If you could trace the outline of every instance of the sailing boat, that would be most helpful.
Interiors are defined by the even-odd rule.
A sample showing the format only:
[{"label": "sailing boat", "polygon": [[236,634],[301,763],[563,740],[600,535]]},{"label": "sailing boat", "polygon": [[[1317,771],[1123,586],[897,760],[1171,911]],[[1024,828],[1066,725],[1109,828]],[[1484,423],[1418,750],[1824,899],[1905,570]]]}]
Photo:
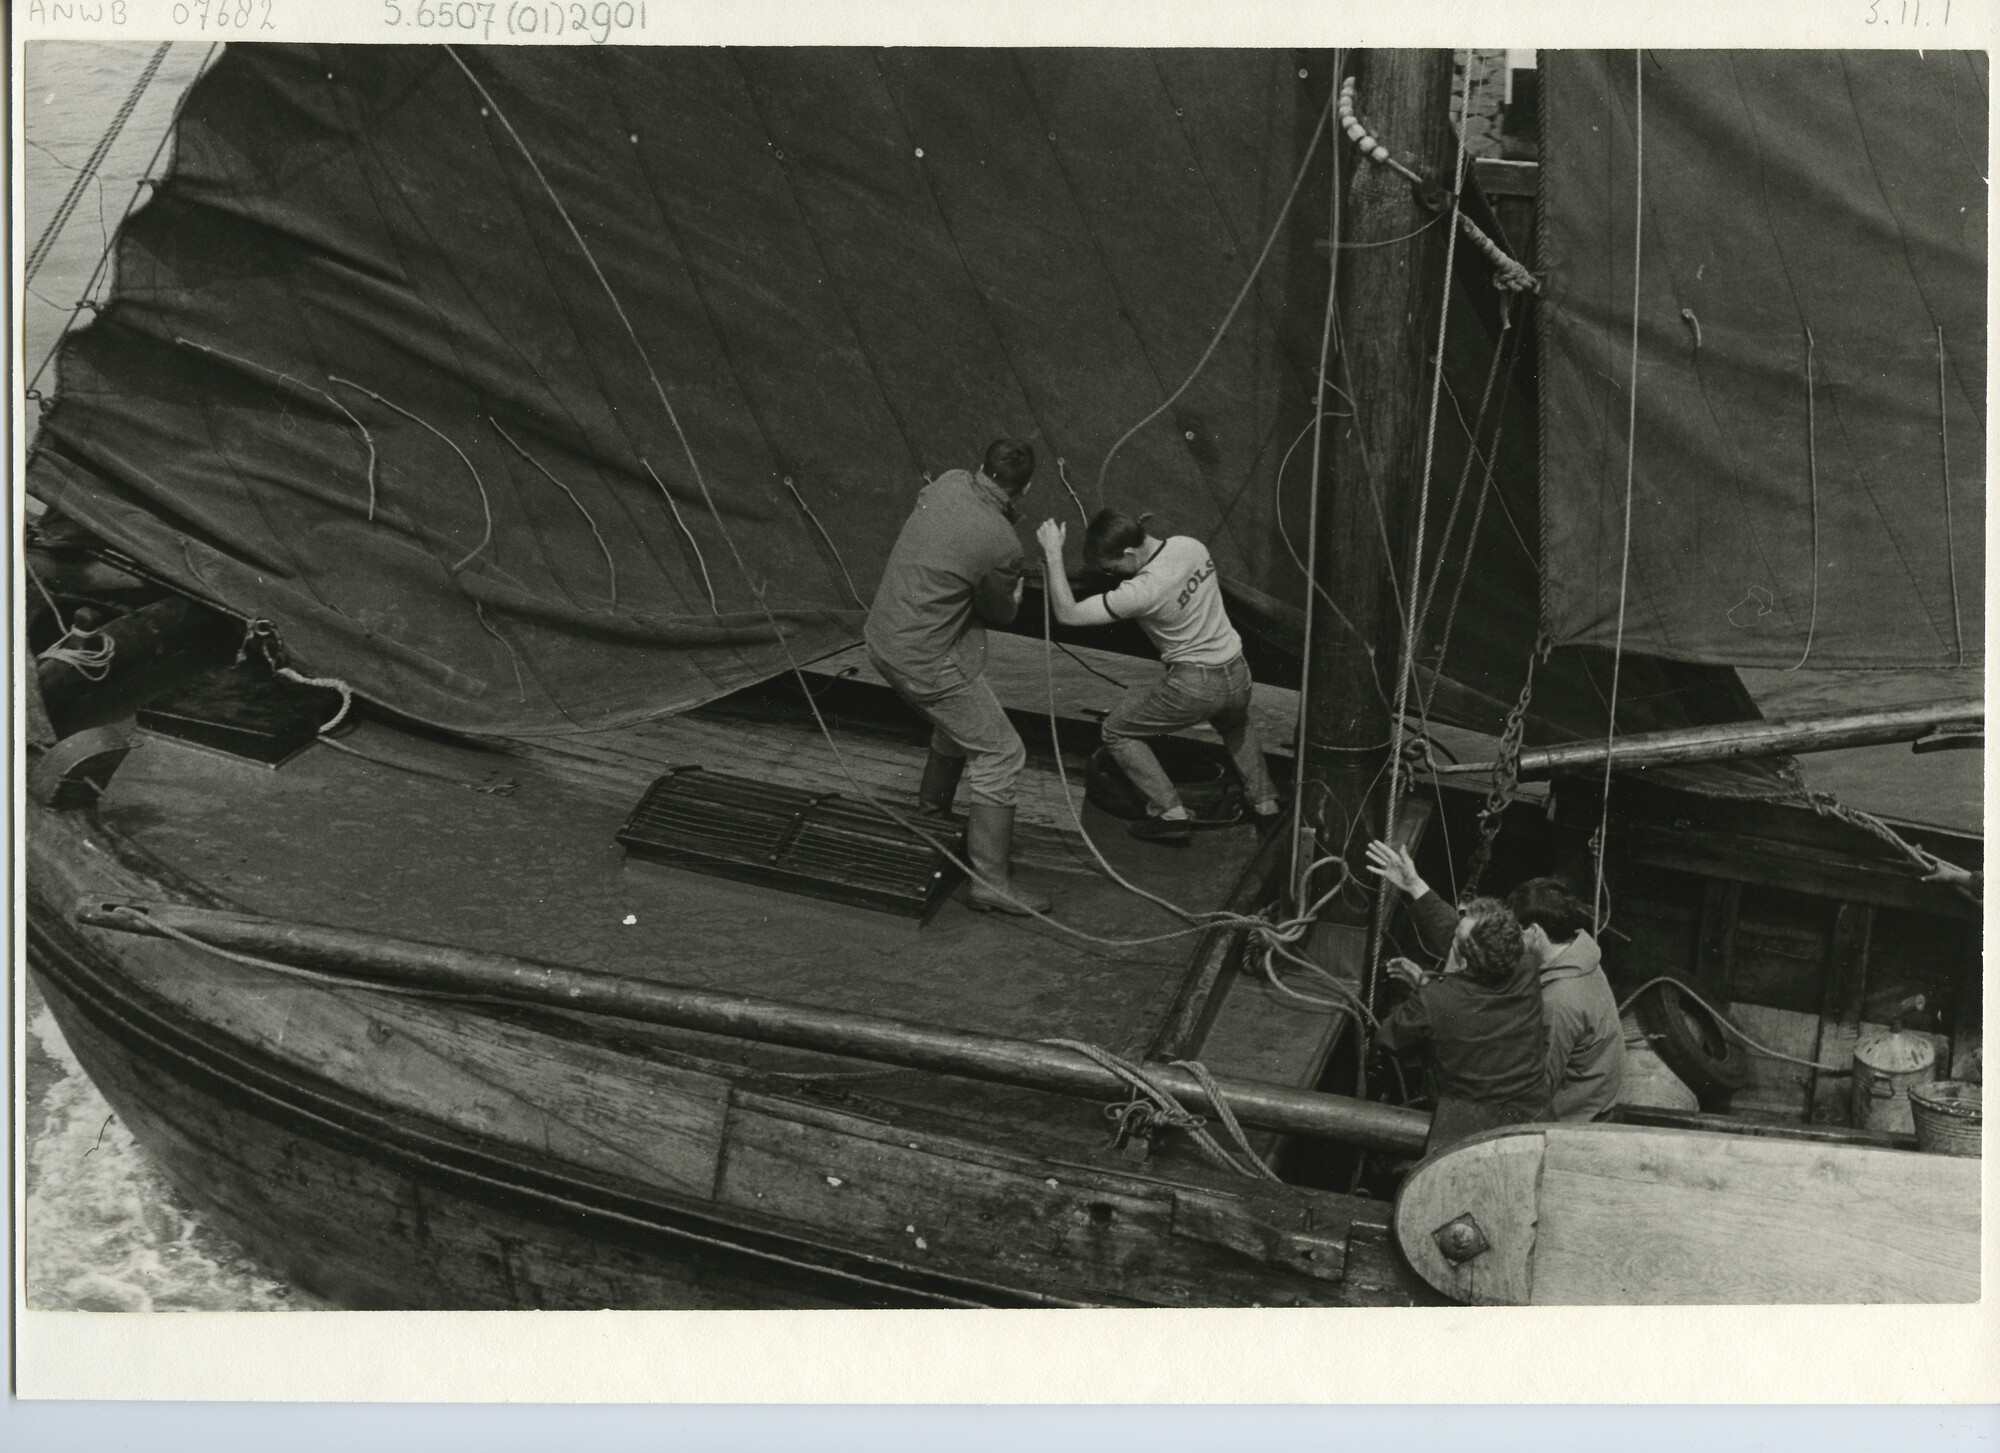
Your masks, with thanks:
[{"label": "sailing boat", "polygon": [[[1384,1201],[1321,1185],[1382,1184],[1424,1146],[1422,1110],[1346,1093],[1361,1072],[1369,895],[1335,883],[1312,964],[1261,952],[1303,921],[1288,843],[1218,830],[1205,853],[1163,866],[1074,802],[1090,722],[1060,708],[1053,642],[1029,646],[1015,707],[1033,748],[1022,859],[1057,889],[1050,921],[996,924],[947,902],[950,848],[889,830],[922,761],[916,724],[846,651],[914,489],[1003,431],[1039,440],[1048,513],[1140,499],[1211,542],[1263,678],[1305,684],[1309,719],[1337,664],[1374,679],[1370,733],[1392,714],[1372,661],[1410,665],[1423,718],[1539,741],[1681,729],[1756,715],[1709,648],[1633,626],[1609,712],[1603,651],[1560,644],[1517,696],[1541,635],[1593,642],[1589,601],[1537,620],[1537,439],[1523,338],[1563,347],[1523,301],[1501,314],[1492,255],[1453,243],[1457,202],[1402,187],[1415,231],[1362,233],[1379,166],[1341,139],[1337,57],[1323,52],[566,51],[232,46],[187,99],[171,174],[120,235],[115,298],[66,344],[29,482],[52,513],[36,554],[58,618],[92,590],[137,608],[105,627],[121,668],[99,685],[52,661],[29,826],[30,966],[89,1073],[189,1197],[287,1276],[347,1306],[1349,1305],[1436,1299],[1394,1247]],[[1337,553],[1339,509],[1310,525],[1319,583],[1309,592],[1284,529],[1371,496],[1298,466],[1334,411],[1381,423],[1405,389],[1350,373],[1381,333],[1346,319],[1344,405],[1323,387],[1328,253],[1353,277],[1381,262],[1454,299],[1439,368],[1474,417],[1436,437],[1432,476],[1465,492],[1441,547],[1411,543],[1393,495],[1371,554]],[[1687,881],[1704,908],[1694,977],[1729,1002],[1758,1002],[1727,939],[1798,813],[1689,791],[1775,796],[1781,766],[1667,767],[1611,804],[1569,791],[1492,816],[1516,877],[1580,843],[1577,821],[1616,805],[1618,851],[1666,824],[1684,858],[1613,864],[1627,915],[1665,921],[1646,953],[1688,944]],[[1895,970],[1941,978],[1955,1053],[1977,1023],[1976,914],[1854,827],[1810,814],[1785,871],[1837,889],[1847,945],[1878,904],[1946,932]],[[1364,777],[1345,798],[1315,729],[1297,770],[1306,859],[1347,851],[1390,802],[1403,840],[1454,872],[1477,802],[1434,774],[1427,811]],[[1430,177],[1450,174],[1436,59],[1424,90],[1362,65],[1358,110]],[[1392,611],[1316,612],[1429,549],[1440,622],[1391,650]],[[1978,581],[1978,380],[1952,413],[1956,580]],[[1819,583],[1814,631],[1843,662],[1911,645],[1868,646]],[[1955,660],[1978,662],[1977,609],[1953,615]],[[1928,833],[1915,846],[1965,868],[1977,844]],[[1468,188],[1461,201],[1491,245],[1506,232]],[[138,744],[91,734],[142,706]],[[1324,458],[1367,443],[1352,420]]]}]

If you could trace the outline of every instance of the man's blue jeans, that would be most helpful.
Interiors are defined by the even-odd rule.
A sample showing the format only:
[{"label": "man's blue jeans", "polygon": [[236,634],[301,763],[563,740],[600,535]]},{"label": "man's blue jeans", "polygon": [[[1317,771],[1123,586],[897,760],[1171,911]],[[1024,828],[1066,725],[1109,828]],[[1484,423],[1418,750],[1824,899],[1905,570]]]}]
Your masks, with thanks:
[{"label": "man's blue jeans", "polygon": [[1251,676],[1241,655],[1225,665],[1216,667],[1171,663],[1160,683],[1149,692],[1132,691],[1103,722],[1103,738],[1109,750],[1135,786],[1147,796],[1150,811],[1156,815],[1181,807],[1180,797],[1146,740],[1207,722],[1219,732],[1240,776],[1250,805],[1275,804],[1276,794],[1265,763],[1262,742],[1250,718]]}]

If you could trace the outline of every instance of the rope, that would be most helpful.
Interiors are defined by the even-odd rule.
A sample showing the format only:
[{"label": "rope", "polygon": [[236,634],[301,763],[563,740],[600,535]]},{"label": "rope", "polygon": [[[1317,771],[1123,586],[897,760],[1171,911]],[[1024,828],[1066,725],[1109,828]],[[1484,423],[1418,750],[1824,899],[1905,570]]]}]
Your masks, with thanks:
[{"label": "rope", "polygon": [[673,519],[692,551],[706,591],[710,600],[713,613],[720,614],[717,598],[704,556],[694,535],[686,524],[670,491],[646,459],[642,457],[640,462],[661,492]]},{"label": "rope", "polygon": [[368,487],[367,519],[371,522],[375,519],[377,503],[377,476],[378,454],[371,432],[355,414],[328,392],[290,374],[272,368],[236,354],[176,335],[175,344],[226,359],[278,379],[281,383],[292,384],[311,390],[349,419],[362,434],[369,455],[366,475]]},{"label": "rope", "polygon": [[[1478,446],[1479,436],[1485,425],[1504,356],[1510,356],[1509,343],[1513,324],[1511,304],[1503,297],[1501,336],[1494,347],[1475,418],[1467,429],[1468,441],[1467,451],[1445,523],[1440,533],[1439,562],[1425,591],[1422,608],[1417,612],[1420,624],[1429,620],[1450,543],[1461,513],[1474,464],[1485,465],[1483,483],[1491,480],[1496,458],[1482,456]],[[1458,584],[1463,587],[1463,570]]]},{"label": "rope", "polygon": [[567,496],[585,520],[599,546],[605,560],[609,579],[610,604],[615,610],[618,600],[616,565],[608,545],[593,517],[575,493],[509,435],[496,419],[489,415],[487,420],[501,438]]},{"label": "rope", "polygon": [[[1200,1149],[1220,1166],[1244,1177],[1276,1181],[1280,1179],[1250,1147],[1241,1128],[1205,1068],[1195,1071],[1192,1062],[1176,1061],[1196,1075],[1250,1164],[1241,1163],[1206,1130],[1204,1118],[1191,1114],[1177,1099],[1141,1066],[1087,1042],[1067,1039],[1046,1039],[1039,1042],[1084,1055],[1128,1084],[1135,1093],[1135,1100],[1123,1107],[1109,1106],[1106,1112],[1128,1124],[1151,1123],[1185,1131]],[[1130,1113],[1136,1104],[1148,1112],[1141,1121]]]},{"label": "rope", "polygon": [[1945,882],[1975,903],[1982,902],[1981,895],[1972,888],[1978,879],[1973,873],[1936,855],[1905,839],[1879,817],[1842,803],[1830,793],[1806,792],[1802,800],[1820,815],[1843,821],[1870,833],[1896,850],[1911,863],[1925,871],[1927,881]]},{"label": "rope", "polygon": [[794,483],[792,476],[782,476],[783,485],[790,493],[804,515],[818,532],[832,554],[850,595],[860,609],[867,610],[867,602],[863,600],[832,538]]},{"label": "rope", "polygon": [[[1649,989],[1662,984],[1671,985],[1682,994],[1700,1004],[1712,1013],[1723,1032],[1742,1043],[1750,1051],[1764,1057],[1818,1070],[1839,1073],[1851,1072],[1852,1064],[1831,1064],[1797,1057],[1775,1050],[1753,1039],[1734,1025],[1725,1014],[1683,981],[1670,975],[1661,975],[1648,980],[1629,995],[1616,1008],[1621,1017],[1629,1007]],[[1650,1040],[1658,1036],[1646,1036]]]},{"label": "rope", "polygon": [[1539,293],[1541,284],[1524,265],[1507,253],[1467,215],[1460,211],[1458,218],[1459,228],[1492,263],[1496,270],[1492,283],[1495,287],[1509,293],[1522,292]]},{"label": "rope", "polygon": [[1325,130],[1331,109],[1331,104],[1321,114],[1291,187],[1256,260],[1207,347],[1183,381],[1165,400],[1121,435],[1105,456],[1099,470],[1098,491],[1102,499],[1111,461],[1130,438],[1165,411],[1187,390],[1209,361],[1252,288],[1281,231],[1284,223],[1306,177]]},{"label": "rope", "polygon": [[1938,356],[1940,419],[1940,456],[1943,477],[1948,566],[1953,610],[1954,634],[1958,663],[1961,667],[1966,664],[1956,565],[1955,534],[1953,525],[1949,466],[1945,356],[1942,325],[1936,327]]},{"label": "rope", "polygon": [[[447,444],[466,466],[480,498],[484,522],[484,532],[479,542],[463,557],[447,569],[455,575],[487,548],[493,536],[493,519],[489,495],[477,470],[459,446],[439,429],[411,411],[355,381],[329,374],[329,382],[353,388],[418,424]],[[374,506],[371,470],[371,519]]]},{"label": "rope", "polygon": [[1065,459],[1061,456],[1057,456],[1057,463],[1060,481],[1072,500],[1079,513],[1080,519],[1087,528],[1089,520],[1088,514],[1081,500],[1067,476]]},{"label": "rope", "polygon": [[82,194],[96,173],[171,49],[172,41],[158,47],[96,145],[78,170],[75,178],[30,251],[24,265],[24,284],[32,281],[79,202]]},{"label": "rope", "polygon": [[[195,87],[192,82],[176,102],[172,116],[122,212],[118,226],[111,235],[115,242],[145,186],[154,180],[154,172],[176,130],[180,115]],[[104,273],[112,252],[111,242],[107,242],[82,290],[87,301]],[[52,346],[42,359],[29,381],[25,392],[32,397],[40,380],[58,353],[61,335],[56,346]],[[197,70],[196,82],[203,78],[221,42],[212,42]],[[64,336],[88,303],[79,300],[62,329]]]},{"label": "rope", "polygon": [[275,674],[302,685],[331,689],[339,693],[340,705],[334,716],[319,728],[319,734],[323,736],[334,730],[349,714],[354,700],[354,690],[343,680],[333,677],[309,677],[288,666],[278,666]]},{"label": "rope", "polygon": [[1806,342],[1805,381],[1808,422],[1807,438],[1810,492],[1811,530],[1811,561],[1810,565],[1811,599],[1808,630],[1801,657],[1786,670],[1795,671],[1803,667],[1810,653],[1816,628],[1819,587],[1818,569],[1819,557],[1819,519],[1816,456],[1816,420],[1813,381],[1814,338],[1809,327],[1804,330]]},{"label": "rope", "polygon": [[1595,881],[1593,903],[1593,930],[1601,937],[1604,920],[1604,858],[1608,835],[1612,763],[1611,750],[1615,737],[1631,548],[1632,501],[1635,461],[1643,225],[1643,51],[1635,51],[1635,105],[1634,109],[1635,189],[1632,320],[1628,387],[1628,439],[1619,602],[1607,727],[1607,748],[1603,787],[1602,817],[1595,844]]},{"label": "rope", "polygon": [[1174,1067],[1186,1069],[1202,1087],[1218,1117],[1222,1120],[1232,1139],[1253,1167],[1262,1173],[1262,1177],[1275,1181],[1281,1180],[1255,1151],[1229,1103],[1208,1068],[1198,1060],[1178,1059],[1169,1062]]},{"label": "rope", "polygon": [[[1295,905],[1303,902],[1308,889],[1299,869],[1302,845],[1308,833],[1304,799],[1307,757],[1306,706],[1310,682],[1316,596],[1323,597],[1359,640],[1362,635],[1317,582],[1318,509],[1324,444],[1325,397],[1340,270],[1340,248],[1329,249],[1329,275],[1313,401],[1311,470],[1308,485],[1308,555],[1301,567],[1309,586],[1303,631],[1294,760],[1294,796],[1291,818],[1288,887]],[[1337,144],[1333,149],[1330,190],[1330,237],[1337,244],[1340,239],[1343,191]],[[1363,641],[1377,689],[1381,695],[1380,677],[1375,675],[1372,643]],[[1345,63],[1345,51],[1336,49],[1333,73],[1338,76]],[[1274,510],[1288,552],[1292,548],[1284,530],[1281,507]],[[1274,493],[1281,483],[1284,465],[1281,461]],[[1359,413],[1350,399],[1350,410]]]},{"label": "rope", "polygon": [[1496,497],[1493,487],[1506,420],[1504,403],[1520,354],[1524,332],[1514,332],[1505,381],[1502,387],[1503,403],[1488,452],[1479,496],[1444,627],[1439,639],[1436,669],[1442,673],[1465,588],[1470,576],[1470,567],[1489,501]]},{"label": "rope", "polygon": [[[91,682],[103,681],[107,675],[116,651],[116,639],[100,631],[82,631],[71,625],[56,642],[38,655],[38,661],[57,661],[71,666]],[[86,645],[93,637],[98,641],[98,645]]]}]

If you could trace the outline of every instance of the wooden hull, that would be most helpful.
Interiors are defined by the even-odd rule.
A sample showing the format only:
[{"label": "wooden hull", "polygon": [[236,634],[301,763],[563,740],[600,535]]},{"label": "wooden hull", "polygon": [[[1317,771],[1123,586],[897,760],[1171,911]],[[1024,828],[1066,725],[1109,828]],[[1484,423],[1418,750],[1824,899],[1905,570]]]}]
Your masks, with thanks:
[{"label": "wooden hull", "polygon": [[1545,1125],[1484,1134],[1432,1156],[1411,1173],[1398,1196],[1395,1224],[1399,1243],[1420,1275],[1453,1299],[1482,1304],[1538,1305],[1969,1302],[1979,1300],[1980,1161],[1820,1141],[1607,1125]]},{"label": "wooden hull", "polygon": [[69,919],[78,891],[129,892],[145,882],[124,845],[81,816],[40,813],[32,828],[31,965],[67,1038],[100,1090],[193,1204],[281,1274],[343,1306],[362,1308],[732,1308],[1091,1305],[1400,1304],[1434,1299],[1393,1257],[1379,1205],[1290,1188],[1240,1190],[1158,1165],[1127,1175],[945,1134],[888,1110],[854,1112],[852,1098],[773,1093],[771,1079],[689,1052],[594,1031],[558,1016],[503,1012],[287,979],[174,944],[79,928]]}]

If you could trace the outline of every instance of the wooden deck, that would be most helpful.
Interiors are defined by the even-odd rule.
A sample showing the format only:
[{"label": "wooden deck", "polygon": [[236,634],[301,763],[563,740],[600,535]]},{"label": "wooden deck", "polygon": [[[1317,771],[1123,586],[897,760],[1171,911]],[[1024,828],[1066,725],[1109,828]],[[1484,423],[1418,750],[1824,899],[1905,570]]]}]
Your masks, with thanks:
[{"label": "wooden deck", "polygon": [[[811,723],[735,715],[724,705],[612,732],[481,745],[365,722],[335,745],[317,744],[275,772],[163,737],[144,735],[98,808],[104,827],[247,911],[489,950],[580,967],[1017,1037],[1080,1039],[1140,1059],[1163,1024],[1197,941],[1184,921],[1109,881],[1078,834],[1078,819],[1121,875],[1192,911],[1217,907],[1234,887],[1257,844],[1247,826],[1204,833],[1185,851],[1134,842],[1117,821],[1083,804],[1083,758],[1066,753],[1072,810],[1050,753],[1035,751],[1023,779],[1017,866],[1054,900],[1054,917],[1077,934],[1037,921],[971,913],[957,894],[927,924],[627,858],[613,836],[646,786],[665,768],[692,764],[782,784],[911,802],[924,755],[920,735],[843,726],[833,746]],[[861,1100],[1001,1125],[1024,1146],[1096,1161],[1109,1138],[1098,1106],[1078,1103],[1051,1121],[1049,1097],[911,1073],[877,1072],[823,1057],[705,1044],[716,1057],[820,1075]],[[1206,1061],[1215,1071],[1307,1086],[1316,1079],[1328,1038],[1328,1016],[1241,980]],[[1059,656],[1058,701],[1072,717],[1108,686]],[[1012,706],[1028,693],[1019,661],[996,675]],[[1157,666],[1108,657],[1141,680]]]}]

